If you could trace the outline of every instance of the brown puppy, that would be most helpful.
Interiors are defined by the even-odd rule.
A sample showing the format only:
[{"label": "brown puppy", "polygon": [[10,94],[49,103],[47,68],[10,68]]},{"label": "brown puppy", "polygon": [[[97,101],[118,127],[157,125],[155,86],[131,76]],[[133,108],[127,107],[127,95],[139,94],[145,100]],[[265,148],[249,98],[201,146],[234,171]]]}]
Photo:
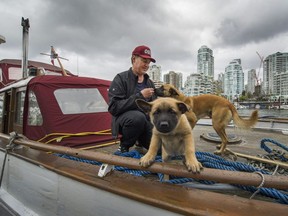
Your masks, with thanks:
[{"label": "brown puppy", "polygon": [[140,165],[144,167],[150,166],[155,159],[157,152],[162,144],[162,160],[167,163],[171,156],[184,155],[185,158],[184,163],[189,171],[195,172],[199,172],[202,167],[201,163],[197,159],[195,155],[195,146],[191,127],[187,119],[186,115],[182,115],[188,111],[189,107],[184,103],[172,98],[158,98],[152,102],[148,102],[139,99],[135,101],[142,110],[150,115],[151,121],[154,125],[149,149],[147,153],[140,159]]},{"label": "brown puppy", "polygon": [[216,132],[220,137],[222,142],[219,150],[214,153],[219,154],[223,154],[225,151],[228,142],[228,138],[226,134],[225,129],[229,122],[233,119],[234,123],[240,128],[249,128],[253,126],[257,123],[258,119],[258,110],[253,111],[250,119],[243,119],[239,116],[237,111],[233,104],[232,104],[226,99],[222,97],[210,94],[206,94],[197,96],[186,96],[178,90],[171,84],[165,84],[155,90],[156,95],[163,97],[171,97],[183,102],[189,105],[191,109],[190,111],[186,113],[187,117],[192,128],[193,129],[198,120],[208,115],[212,118],[212,125]]}]

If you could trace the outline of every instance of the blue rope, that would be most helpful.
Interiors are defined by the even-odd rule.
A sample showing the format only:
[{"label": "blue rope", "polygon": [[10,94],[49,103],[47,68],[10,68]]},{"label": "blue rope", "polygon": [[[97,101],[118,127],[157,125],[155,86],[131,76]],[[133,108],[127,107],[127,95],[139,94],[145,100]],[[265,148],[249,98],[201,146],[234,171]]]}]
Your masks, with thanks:
[{"label": "blue rope", "polygon": [[[255,172],[260,172],[264,174],[272,174],[268,172],[240,162],[234,162],[228,161],[219,156],[211,153],[205,152],[196,152],[196,156],[199,162],[205,167],[224,170],[236,171]],[[279,202],[283,204],[288,204],[288,194],[280,192],[281,191],[271,188],[260,188],[259,193],[268,197],[274,198]],[[181,178],[174,176],[170,176],[170,180],[166,181],[165,182],[169,183],[174,184],[181,184],[193,181],[195,181],[206,184],[212,184],[216,183],[212,181],[201,180],[197,180],[190,178]],[[150,174],[155,174],[147,171],[131,169],[119,166],[115,166],[115,170],[121,171],[137,176],[142,176]],[[102,163],[96,161],[83,159],[67,155],[61,154],[55,154],[60,157],[68,159],[87,163],[95,165],[101,165]],[[134,158],[139,159],[143,156],[137,150],[132,150],[132,151],[124,153],[115,152],[114,154],[120,156]],[[258,191],[258,188],[252,186],[234,185],[240,188],[252,192]],[[164,175],[161,173],[157,173],[158,177],[161,182],[164,182],[164,181]],[[160,162],[162,161],[161,156],[157,155],[155,161]],[[260,143],[268,141],[267,139]]]},{"label": "blue rope", "polygon": [[228,161],[221,157],[211,153],[205,152],[196,152],[196,156],[199,161],[200,162],[206,167],[218,169],[234,171],[240,171],[253,172],[257,171],[262,173],[265,174],[271,174],[268,172],[264,171],[260,169],[254,168],[253,166],[249,165],[239,162],[234,162]]},{"label": "blue rope", "polygon": [[[268,172],[240,162],[231,162],[224,159],[216,155],[210,153],[204,152],[196,152],[197,159],[201,162],[204,167],[219,169],[224,170],[236,171],[255,172],[260,172],[264,174],[272,174]],[[268,197],[274,198],[278,200],[278,202],[282,203],[283,204],[288,204],[288,194],[282,192],[278,190],[271,188],[260,188],[260,189],[259,193]],[[252,186],[234,185],[242,189],[252,192],[254,192],[258,190],[259,189],[253,186]]]},{"label": "blue rope", "polygon": [[[262,149],[263,149],[267,152],[270,153],[274,151],[270,149],[270,148],[264,143],[269,142],[278,146],[279,147],[280,147],[288,152],[288,147],[272,139],[266,138],[265,138],[261,140],[261,145],[260,145]],[[283,156],[284,155],[279,154],[277,155],[282,161],[287,162],[288,160],[288,159]]]},{"label": "blue rope", "polygon": [[[94,160],[90,160],[79,158],[65,154],[55,153],[55,155],[60,157],[63,158],[76,161],[78,162],[82,162],[90,164],[95,165],[101,166],[103,164],[100,162],[98,162]],[[132,169],[126,168],[128,167],[115,166],[114,169],[118,171],[122,171],[136,176],[142,176],[150,174],[152,172],[148,171],[138,170]],[[126,157],[136,158],[140,158],[142,156],[136,151],[129,151],[131,152],[124,153],[123,152],[121,156]],[[117,154],[119,155],[118,152]]]}]

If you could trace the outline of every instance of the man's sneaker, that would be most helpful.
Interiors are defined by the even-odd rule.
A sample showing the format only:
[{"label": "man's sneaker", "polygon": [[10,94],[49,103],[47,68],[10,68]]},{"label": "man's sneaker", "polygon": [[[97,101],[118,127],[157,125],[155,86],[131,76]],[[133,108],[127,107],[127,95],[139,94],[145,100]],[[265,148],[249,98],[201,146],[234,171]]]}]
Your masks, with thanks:
[{"label": "man's sneaker", "polygon": [[121,144],[118,149],[118,151],[122,153],[129,152],[129,148],[125,146],[121,146]]}]

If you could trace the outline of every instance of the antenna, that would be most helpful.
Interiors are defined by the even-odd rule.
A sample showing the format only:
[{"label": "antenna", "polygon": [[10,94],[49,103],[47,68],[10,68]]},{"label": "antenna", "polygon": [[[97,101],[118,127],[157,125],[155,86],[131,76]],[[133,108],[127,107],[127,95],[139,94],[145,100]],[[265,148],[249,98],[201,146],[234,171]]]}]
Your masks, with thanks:
[{"label": "antenna", "polygon": [[45,53],[41,53],[39,54],[50,56],[51,60],[51,62],[54,66],[54,59],[58,59],[57,60],[62,70],[62,74],[63,76],[67,76],[67,74],[60,60],[61,59],[69,61],[67,58],[65,58],[58,56],[58,55],[55,50],[53,46],[51,46],[51,49],[50,54]]}]

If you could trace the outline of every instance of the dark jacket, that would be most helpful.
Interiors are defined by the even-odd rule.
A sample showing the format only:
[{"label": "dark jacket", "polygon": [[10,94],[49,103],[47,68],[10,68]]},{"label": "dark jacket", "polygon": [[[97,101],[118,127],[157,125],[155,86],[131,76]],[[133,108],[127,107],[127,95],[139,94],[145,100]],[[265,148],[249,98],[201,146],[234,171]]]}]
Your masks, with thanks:
[{"label": "dark jacket", "polygon": [[[108,94],[109,98],[109,105],[108,110],[112,115],[112,134],[115,139],[118,135],[119,129],[119,123],[117,123],[117,117],[123,113],[130,110],[140,110],[135,102],[136,99],[145,99],[141,93],[136,93],[136,86],[138,81],[138,77],[133,72],[131,67],[129,70],[120,73],[116,75],[111,84],[109,90]],[[148,88],[155,88],[154,83],[149,79],[149,75],[145,73],[144,78],[144,82]],[[154,94],[149,101],[156,99]]]}]

